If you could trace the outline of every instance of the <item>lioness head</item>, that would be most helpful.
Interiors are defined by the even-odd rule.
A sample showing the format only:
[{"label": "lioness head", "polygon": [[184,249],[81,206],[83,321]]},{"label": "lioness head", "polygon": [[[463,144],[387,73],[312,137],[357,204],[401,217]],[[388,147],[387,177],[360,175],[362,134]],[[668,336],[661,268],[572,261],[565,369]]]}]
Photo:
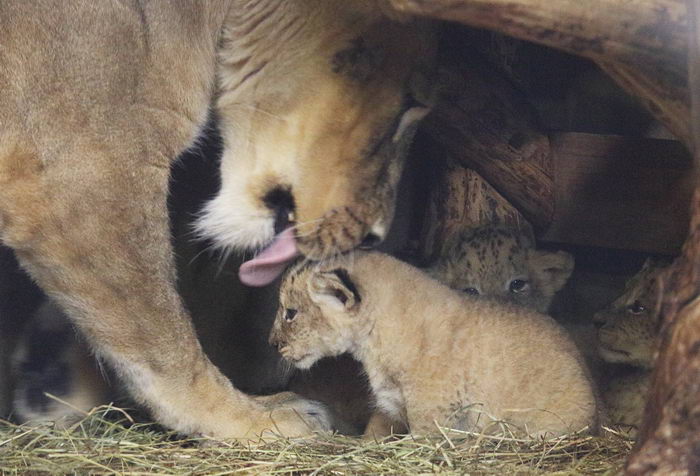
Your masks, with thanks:
[{"label": "lioness head", "polygon": [[574,258],[569,254],[562,251],[551,252],[536,249],[534,242],[530,237],[514,229],[487,225],[468,229],[456,235],[446,243],[439,258],[428,271],[433,277],[454,289],[462,291],[468,294],[513,303],[546,313],[554,296],[566,283],[574,268]]},{"label": "lioness head", "polygon": [[656,308],[657,298],[657,282],[659,275],[669,263],[663,260],[648,259],[640,271],[627,282],[624,293],[607,308],[597,313],[594,317],[594,321],[599,327],[598,335],[599,341],[599,354],[603,360],[613,363],[622,363],[647,368],[652,368],[658,332],[658,324]]},{"label": "lioness head", "polygon": [[[434,47],[433,34],[422,22],[401,23],[390,20],[369,7],[358,12],[359,2],[307,2],[291,2],[293,10],[282,6],[247,16],[233,15],[224,32],[220,55],[220,93],[217,104],[225,147],[221,169],[222,189],[206,207],[198,225],[200,232],[225,248],[247,249],[268,246],[258,265],[275,267],[275,275],[297,250],[315,261],[363,245],[372,246],[384,238],[393,216],[396,190],[405,155],[419,120],[428,113],[431,94],[428,76],[433,67]],[[257,279],[251,274],[250,284],[264,284],[271,279]]]},{"label": "lioness head", "polygon": [[359,311],[363,305],[360,290],[352,280],[346,268],[341,267],[324,269],[308,264],[295,267],[289,271],[283,281],[280,292],[280,306],[270,336],[270,343],[278,347],[282,356],[299,368],[308,368],[322,357],[336,356],[353,350],[358,337],[369,332],[368,320],[363,318]]}]

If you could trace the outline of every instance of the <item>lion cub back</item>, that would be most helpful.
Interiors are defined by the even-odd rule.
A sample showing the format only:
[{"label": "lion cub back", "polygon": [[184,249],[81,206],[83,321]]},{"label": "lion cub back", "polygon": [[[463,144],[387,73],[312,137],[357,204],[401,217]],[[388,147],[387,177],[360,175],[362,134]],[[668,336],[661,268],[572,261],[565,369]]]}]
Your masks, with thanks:
[{"label": "lion cub back", "polygon": [[380,253],[357,253],[349,262],[294,269],[286,278],[281,287],[281,305],[271,337],[285,358],[300,368],[307,368],[320,358],[350,352],[363,363],[378,407],[392,418],[404,420],[413,433],[435,432],[435,422],[457,429],[491,431],[504,421],[531,435],[557,435],[597,425],[597,404],[591,384],[577,349],[562,329],[548,316],[512,305],[463,295],[439,283],[420,270]]},{"label": "lion cub back", "polygon": [[453,237],[446,243],[438,259],[429,270],[430,275],[452,288],[470,294],[525,306],[546,313],[556,293],[563,287],[573,271],[574,261],[571,255],[563,251],[554,252],[537,250],[531,238],[515,229],[490,225],[486,225],[467,229]]}]

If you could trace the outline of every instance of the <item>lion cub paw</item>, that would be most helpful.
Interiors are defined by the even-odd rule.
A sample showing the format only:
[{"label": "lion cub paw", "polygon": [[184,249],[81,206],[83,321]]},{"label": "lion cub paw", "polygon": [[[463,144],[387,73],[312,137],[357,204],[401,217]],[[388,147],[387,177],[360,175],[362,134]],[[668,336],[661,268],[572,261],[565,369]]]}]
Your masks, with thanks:
[{"label": "lion cub paw", "polygon": [[286,437],[304,437],[320,432],[326,432],[332,429],[330,413],[325,405],[319,402],[305,399],[291,392],[284,392],[275,395],[260,397],[256,397],[255,401],[263,406],[269,419],[265,424],[265,428],[260,432],[262,439],[275,435]]}]

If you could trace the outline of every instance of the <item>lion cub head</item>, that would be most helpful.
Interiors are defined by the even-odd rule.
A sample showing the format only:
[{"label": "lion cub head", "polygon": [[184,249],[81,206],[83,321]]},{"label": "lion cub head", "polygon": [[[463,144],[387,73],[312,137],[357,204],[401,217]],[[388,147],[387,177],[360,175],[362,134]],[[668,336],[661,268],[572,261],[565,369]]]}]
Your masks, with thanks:
[{"label": "lion cub head", "polygon": [[599,345],[599,353],[602,359],[611,363],[622,363],[645,368],[651,368],[653,363],[658,326],[656,307],[657,299],[657,283],[659,275],[669,263],[667,260],[649,258],[644,264],[641,270],[626,283],[624,293],[607,308],[597,313],[594,317],[594,322],[600,326],[598,333]]},{"label": "lion cub head", "polygon": [[[292,259],[296,251],[315,261],[362,246],[371,247],[383,239],[393,218],[397,185],[408,148],[419,121],[428,113],[432,99],[432,76],[434,57],[434,35],[429,25],[419,22],[399,23],[383,16],[367,2],[271,2],[279,7],[266,12],[262,1],[259,11],[249,16],[233,15],[223,33],[219,70],[220,90],[217,105],[225,145],[221,169],[221,188],[217,196],[207,205],[197,225],[202,235],[229,249],[273,248],[259,265]],[[282,244],[272,241],[285,230]]]},{"label": "lion cub head", "polygon": [[469,294],[513,303],[543,312],[547,312],[555,293],[562,288],[572,273],[574,265],[573,257],[565,252],[549,252],[535,249],[533,239],[513,229],[490,226],[482,226],[468,229],[449,240],[437,262],[430,268],[429,273],[438,280],[451,287]]},{"label": "lion cub head", "polygon": [[299,368],[309,368],[318,360],[324,357],[334,356],[353,351],[357,337],[369,332],[369,321],[361,317],[362,300],[360,291],[345,268],[322,269],[317,265],[306,264],[295,267],[284,278],[280,292],[280,306],[270,336],[270,344],[277,346],[282,356]]}]

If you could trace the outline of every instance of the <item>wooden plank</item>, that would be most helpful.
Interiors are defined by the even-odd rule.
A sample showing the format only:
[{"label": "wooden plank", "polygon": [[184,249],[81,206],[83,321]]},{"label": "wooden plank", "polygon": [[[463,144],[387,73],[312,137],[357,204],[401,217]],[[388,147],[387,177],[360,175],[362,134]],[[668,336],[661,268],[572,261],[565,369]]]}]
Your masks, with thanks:
[{"label": "wooden plank", "polygon": [[552,224],[540,238],[545,241],[623,249],[655,253],[674,254],[678,253],[687,233],[689,217],[688,209],[694,183],[691,157],[679,142],[659,139],[644,139],[577,133],[555,133],[550,136],[553,157],[555,210]]},{"label": "wooden plank", "polygon": [[466,49],[452,53],[451,61],[446,62],[441,77],[441,101],[427,118],[422,127],[453,159],[465,167],[473,169],[528,220],[536,230],[541,231],[549,226],[553,211],[553,191],[551,171],[549,138],[540,126],[536,113],[520,92],[501,75],[482,60]]}]

